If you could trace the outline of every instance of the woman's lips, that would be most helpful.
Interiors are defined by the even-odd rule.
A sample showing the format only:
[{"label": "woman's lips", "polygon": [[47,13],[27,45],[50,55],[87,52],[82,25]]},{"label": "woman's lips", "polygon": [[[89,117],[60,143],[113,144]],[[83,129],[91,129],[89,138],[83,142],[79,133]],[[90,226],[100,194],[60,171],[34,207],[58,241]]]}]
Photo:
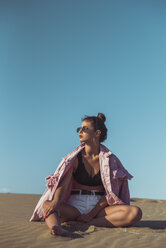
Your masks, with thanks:
[{"label": "woman's lips", "polygon": [[79,138],[82,138],[81,134],[80,136],[79,134]]}]

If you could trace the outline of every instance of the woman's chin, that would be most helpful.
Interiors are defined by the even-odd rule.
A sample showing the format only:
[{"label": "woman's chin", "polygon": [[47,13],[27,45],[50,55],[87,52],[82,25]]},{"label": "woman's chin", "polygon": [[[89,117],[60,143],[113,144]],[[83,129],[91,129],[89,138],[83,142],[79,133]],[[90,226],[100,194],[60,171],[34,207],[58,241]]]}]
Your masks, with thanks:
[{"label": "woman's chin", "polygon": [[80,139],[80,143],[87,142],[83,139]]}]

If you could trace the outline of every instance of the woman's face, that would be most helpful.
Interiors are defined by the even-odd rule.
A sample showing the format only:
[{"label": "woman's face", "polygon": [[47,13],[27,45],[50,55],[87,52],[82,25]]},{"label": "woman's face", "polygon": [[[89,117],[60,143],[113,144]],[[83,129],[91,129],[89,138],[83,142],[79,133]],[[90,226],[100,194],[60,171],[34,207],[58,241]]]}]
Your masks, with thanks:
[{"label": "woman's face", "polygon": [[81,129],[79,131],[79,136],[80,142],[91,143],[95,141],[95,142],[99,140],[100,136],[100,132],[101,134],[100,130],[94,131],[94,129],[91,123],[92,122],[87,121],[83,121],[81,127]]}]

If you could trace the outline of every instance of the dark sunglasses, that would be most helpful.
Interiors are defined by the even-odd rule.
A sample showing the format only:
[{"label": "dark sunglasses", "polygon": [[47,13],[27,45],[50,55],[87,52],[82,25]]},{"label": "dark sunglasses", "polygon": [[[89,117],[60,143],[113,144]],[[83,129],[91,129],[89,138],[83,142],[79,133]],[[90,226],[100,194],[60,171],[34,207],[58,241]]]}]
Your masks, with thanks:
[{"label": "dark sunglasses", "polygon": [[82,126],[84,127],[80,127],[76,129],[77,133],[81,132],[79,131],[85,132],[89,129],[88,128],[87,126]]}]

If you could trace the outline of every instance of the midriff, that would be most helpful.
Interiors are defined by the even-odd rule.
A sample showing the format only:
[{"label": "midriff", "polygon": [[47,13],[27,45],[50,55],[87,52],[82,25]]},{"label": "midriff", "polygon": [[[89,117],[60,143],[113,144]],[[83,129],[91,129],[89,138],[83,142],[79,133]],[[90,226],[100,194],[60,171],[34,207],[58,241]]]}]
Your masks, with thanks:
[{"label": "midriff", "polygon": [[75,189],[89,190],[93,190],[104,191],[105,190],[103,186],[104,185],[92,186],[82,185],[75,181],[73,177],[73,181],[72,188]]}]

